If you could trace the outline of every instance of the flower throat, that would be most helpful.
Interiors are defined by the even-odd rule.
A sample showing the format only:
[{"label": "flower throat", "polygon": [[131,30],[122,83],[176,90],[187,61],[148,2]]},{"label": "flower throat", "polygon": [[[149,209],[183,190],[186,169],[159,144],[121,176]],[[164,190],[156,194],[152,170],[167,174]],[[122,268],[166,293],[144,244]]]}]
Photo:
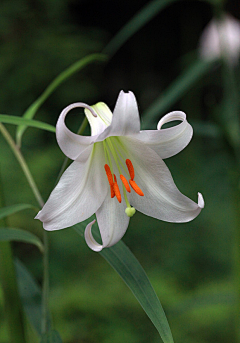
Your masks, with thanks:
[{"label": "flower throat", "polygon": [[[118,169],[120,179],[121,179],[123,185],[123,189],[124,199],[128,208],[124,209],[127,216],[132,217],[136,212],[135,208],[131,207],[127,197],[126,190],[129,194],[131,192],[131,188],[140,196],[145,196],[141,189],[134,180],[135,174],[134,168],[131,160],[127,158],[126,161],[121,153],[114,143],[114,138],[116,137],[107,138],[104,142],[104,146],[105,158],[107,163],[104,166],[110,187],[111,194],[111,198],[116,197],[119,203],[121,203],[122,199],[116,175],[113,172],[113,167],[111,159],[111,154]],[[129,182],[126,178],[122,173],[120,164],[124,170],[130,177]],[[122,161],[125,160],[126,167]],[[120,143],[119,141],[115,143]]]}]

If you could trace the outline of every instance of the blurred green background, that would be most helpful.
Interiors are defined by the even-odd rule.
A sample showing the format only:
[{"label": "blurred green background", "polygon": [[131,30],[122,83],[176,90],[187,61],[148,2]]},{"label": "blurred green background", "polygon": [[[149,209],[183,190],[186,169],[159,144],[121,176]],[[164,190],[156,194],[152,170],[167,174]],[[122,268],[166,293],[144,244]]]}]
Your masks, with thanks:
[{"label": "blurred green background", "polygon": [[[202,30],[212,18],[218,2],[196,1],[175,1],[167,6],[125,43],[107,63],[93,63],[70,78],[55,91],[37,112],[36,119],[55,125],[61,110],[69,104],[80,100],[91,105],[99,101],[105,101],[112,110],[120,90],[132,90],[138,101],[143,128],[155,128],[161,115],[174,110],[181,110],[187,113],[188,121],[194,126],[194,136],[189,146],[178,155],[165,161],[169,168],[180,191],[196,201],[198,191],[203,194],[206,205],[199,217],[187,224],[172,224],[155,220],[138,213],[132,218],[127,232],[123,239],[141,263],[159,297],[168,318],[175,342],[194,343],[223,343],[234,342],[235,263],[237,213],[235,209],[235,176],[238,172],[232,149],[224,133],[220,112],[225,99],[221,65],[217,63],[183,94],[180,99],[171,103],[165,112],[153,117],[148,116],[149,107],[191,63],[198,59],[198,43]],[[1,84],[0,113],[20,116],[60,72],[79,59],[91,53],[101,52],[111,39],[148,1],[140,0],[74,0],[2,0],[0,4],[0,76]],[[64,343],[130,343],[161,342],[158,333],[128,288],[102,257],[89,249],[84,241],[71,228],[50,233],[50,305],[54,326],[60,333]],[[22,150],[45,201],[52,190],[65,156],[58,147],[54,134],[28,127],[22,142]],[[4,139],[0,136],[0,162],[6,205],[21,203],[30,203],[37,205],[19,166]],[[36,247],[21,243],[14,243],[14,252],[42,284],[42,258]],[[42,224],[35,220],[33,210],[27,210],[10,217],[9,226],[26,229],[42,237]],[[240,20],[240,1],[228,0],[223,8]],[[8,339],[4,315],[0,307],[0,343],[7,343]],[[68,125],[76,132],[83,118],[83,113],[69,118]],[[233,71],[239,87],[240,65]],[[6,125],[14,136],[16,127]]]}]

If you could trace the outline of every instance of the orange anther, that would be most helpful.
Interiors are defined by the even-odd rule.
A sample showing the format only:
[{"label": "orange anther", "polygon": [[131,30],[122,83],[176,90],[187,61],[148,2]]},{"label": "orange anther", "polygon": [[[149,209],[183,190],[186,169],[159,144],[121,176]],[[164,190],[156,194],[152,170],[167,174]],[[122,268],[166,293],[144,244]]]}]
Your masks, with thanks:
[{"label": "orange anther", "polygon": [[118,184],[116,183],[118,182],[114,182],[113,187],[114,192],[118,201],[119,201],[120,204],[121,202],[121,195]]},{"label": "orange anther", "polygon": [[114,182],[117,183],[117,179],[115,173],[114,176]]},{"label": "orange anther", "polygon": [[130,187],[126,178],[125,178],[121,173],[120,178],[123,183],[123,184],[128,192],[130,193],[131,191]]},{"label": "orange anther", "polygon": [[113,185],[110,186],[111,194],[111,198],[114,198],[115,194]]},{"label": "orange anther", "polygon": [[133,164],[132,163],[130,159],[126,159],[126,163],[129,173],[131,180],[133,180],[135,175],[134,170]]},{"label": "orange anther", "polygon": [[131,186],[136,193],[141,196],[144,196],[144,194],[140,188],[136,183],[136,182],[130,179],[129,182]]},{"label": "orange anther", "polygon": [[110,168],[106,163],[104,166],[106,173],[110,186],[114,185],[113,184],[113,179],[112,174]]}]

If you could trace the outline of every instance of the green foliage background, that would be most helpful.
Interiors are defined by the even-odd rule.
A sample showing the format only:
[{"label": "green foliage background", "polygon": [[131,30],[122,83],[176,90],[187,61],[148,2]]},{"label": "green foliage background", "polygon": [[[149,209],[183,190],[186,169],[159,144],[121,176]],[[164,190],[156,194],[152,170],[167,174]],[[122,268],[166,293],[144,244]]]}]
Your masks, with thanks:
[{"label": "green foliage background", "polygon": [[[168,318],[175,342],[194,343],[225,343],[234,341],[234,257],[236,223],[234,178],[237,171],[234,158],[221,126],[220,108],[225,99],[220,63],[207,74],[203,76],[180,100],[173,102],[167,111],[179,109],[187,113],[188,121],[194,126],[194,137],[189,146],[178,155],[165,161],[169,168],[177,185],[182,192],[196,201],[198,190],[203,194],[207,206],[198,218],[188,224],[172,224],[158,221],[138,213],[132,218],[127,232],[123,239],[144,267],[160,299]],[[110,40],[136,12],[148,2],[143,0],[102,1],[46,0],[3,0],[0,4],[0,76],[1,84],[0,113],[20,116],[60,72],[79,59],[91,53],[101,52]],[[147,114],[149,107],[197,57],[198,39],[203,29],[214,14],[210,3],[199,1],[176,1],[156,16],[125,43],[107,63],[94,63],[69,79],[51,95],[37,113],[36,119],[55,125],[60,112],[65,106],[76,101],[81,101],[91,104],[104,100],[112,110],[120,90],[132,90],[136,96],[142,116],[142,124],[149,123],[148,128],[155,128],[159,117],[149,118]],[[50,233],[50,305],[54,325],[65,343],[125,342],[131,343],[160,342],[159,335],[129,290],[118,276],[97,253],[91,252],[84,242],[71,228]],[[54,133],[28,128],[22,140],[22,150],[45,201],[54,186],[64,158],[56,142]],[[0,136],[0,162],[6,205],[21,203],[36,203],[20,169],[4,139]],[[14,243],[14,252],[29,268],[41,284],[42,275],[42,259],[37,247],[21,243]],[[34,219],[34,212],[29,209],[8,218],[10,227],[20,227],[42,237],[42,224]],[[3,312],[0,311],[0,343],[7,343],[8,339]],[[83,118],[83,113],[68,118],[68,126],[76,131]],[[234,15],[239,15],[239,3],[229,0],[224,7]],[[239,65],[234,71],[239,84]],[[11,133],[15,134],[15,127],[7,125]]]}]

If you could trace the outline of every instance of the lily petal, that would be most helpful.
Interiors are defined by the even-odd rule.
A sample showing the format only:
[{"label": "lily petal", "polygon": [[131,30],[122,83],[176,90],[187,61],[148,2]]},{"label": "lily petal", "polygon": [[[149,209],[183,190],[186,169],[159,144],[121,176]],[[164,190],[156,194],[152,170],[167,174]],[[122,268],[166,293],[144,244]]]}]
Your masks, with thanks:
[{"label": "lily petal", "polygon": [[[134,136],[143,143],[152,149],[163,159],[168,158],[177,154],[187,146],[191,139],[193,134],[193,130],[191,125],[187,122],[185,113],[180,111],[175,111],[169,113],[162,118],[159,122],[157,126],[157,130],[150,130],[142,131],[138,134]],[[168,123],[175,120],[180,120],[181,123],[170,128],[162,129],[163,124]]]},{"label": "lily petal", "polygon": [[98,141],[104,140],[106,138],[110,136],[120,136],[129,135],[140,132],[140,122],[138,108],[135,96],[131,91],[125,94],[122,90],[118,97],[113,114],[111,125],[104,131],[102,135],[99,135]]},{"label": "lily petal", "polygon": [[111,123],[112,119],[112,113],[109,108],[105,103],[101,102],[98,103],[90,107],[97,113],[97,117],[94,117],[87,107],[84,111],[91,127],[91,136],[98,135],[104,131]]},{"label": "lily petal", "polygon": [[74,161],[62,176],[58,184],[51,194],[48,200],[41,211],[37,214],[36,218],[42,221],[44,229],[51,231],[65,228],[87,219],[96,212],[103,202],[108,190],[108,185],[102,161],[104,161],[104,155],[103,146],[97,142],[85,162]]},{"label": "lily petal", "polygon": [[87,244],[90,248],[91,249],[96,252],[100,252],[103,248],[103,245],[99,244],[94,238],[91,231],[93,224],[97,221],[95,220],[94,220],[88,224],[85,229],[84,236]]},{"label": "lily petal", "polygon": [[56,137],[59,145],[64,154],[71,159],[75,160],[84,149],[91,144],[93,144],[98,136],[81,136],[70,131],[67,127],[65,123],[65,118],[69,111],[75,108],[88,108],[89,112],[94,113],[94,110],[88,105],[84,103],[75,103],[66,107],[61,113],[57,122],[56,127]]},{"label": "lily petal", "polygon": [[98,252],[104,248],[109,247],[115,244],[122,238],[126,231],[129,223],[129,218],[125,212],[126,205],[123,201],[120,205],[116,198],[116,197],[112,199],[109,192],[106,198],[101,206],[96,213],[97,220],[102,240],[102,245],[95,241],[93,237],[91,232],[91,228],[94,223],[93,221],[86,227],[85,232],[85,236],[86,242],[91,249]]},{"label": "lily petal", "polygon": [[196,217],[204,206],[204,202],[200,193],[199,198],[199,203],[197,204],[180,192],[177,188],[172,178],[170,171],[160,157],[151,149],[143,145],[136,140],[126,137],[122,140],[127,146],[131,156],[130,158],[135,168],[135,180],[144,193],[144,196],[140,196],[131,191],[130,200],[131,205],[141,212],[149,216],[162,220],[170,222],[188,222]]}]

